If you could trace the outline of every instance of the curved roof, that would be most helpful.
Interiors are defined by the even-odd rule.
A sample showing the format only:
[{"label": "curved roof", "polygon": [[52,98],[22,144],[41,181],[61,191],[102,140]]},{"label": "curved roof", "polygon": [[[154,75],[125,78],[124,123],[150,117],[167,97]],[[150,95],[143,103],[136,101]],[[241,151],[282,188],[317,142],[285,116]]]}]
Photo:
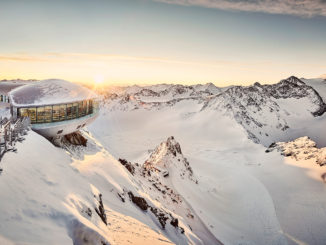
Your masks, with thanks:
[{"label": "curved roof", "polygon": [[49,79],[47,80],[43,80],[35,83],[22,86],[12,90],[9,94],[11,101],[12,105],[19,107],[26,106],[32,106],[51,105],[55,104],[70,103],[98,97],[97,94],[83,86],[63,80],[55,79]]},{"label": "curved roof", "polygon": [[7,94],[12,90],[18,87],[25,85],[26,83],[19,81],[0,81],[0,94]]}]

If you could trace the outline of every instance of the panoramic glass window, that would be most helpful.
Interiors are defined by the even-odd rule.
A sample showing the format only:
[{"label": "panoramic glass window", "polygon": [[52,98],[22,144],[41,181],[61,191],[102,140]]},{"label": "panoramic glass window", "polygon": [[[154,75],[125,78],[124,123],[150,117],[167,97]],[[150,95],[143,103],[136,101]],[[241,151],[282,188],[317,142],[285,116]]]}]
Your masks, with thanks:
[{"label": "panoramic glass window", "polygon": [[66,105],[64,104],[65,105],[60,105],[59,116],[59,120],[61,121],[66,120]]},{"label": "panoramic glass window", "polygon": [[86,111],[86,115],[90,114],[89,113],[89,102],[87,99],[85,102]]},{"label": "panoramic glass window", "polygon": [[26,109],[28,110],[28,116],[30,117],[31,123],[35,123],[36,121],[36,108],[30,108]]},{"label": "panoramic glass window", "polygon": [[86,112],[86,105],[85,101],[81,101],[80,103],[79,101],[78,107],[79,105],[78,113],[78,117],[80,117],[85,116]]},{"label": "panoramic glass window", "polygon": [[43,106],[35,108],[18,108],[18,115],[22,117],[31,117],[31,123],[46,123],[70,120],[86,116],[87,115],[98,112],[99,108],[99,103],[94,100],[84,100],[86,101],[72,103],[68,104],[55,105],[51,106]]},{"label": "panoramic glass window", "polygon": [[59,121],[59,113],[60,107],[59,105],[55,105],[53,106],[52,115],[52,121],[55,122]]},{"label": "panoramic glass window", "polygon": [[37,110],[37,123],[43,123],[44,121],[44,107],[38,107]]},{"label": "panoramic glass window", "polygon": [[88,111],[89,109],[89,114],[92,114],[93,112],[93,101],[91,100],[89,100]]},{"label": "panoramic glass window", "polygon": [[72,108],[73,104],[67,104],[66,112],[67,114],[67,120],[73,119],[72,118]]},{"label": "panoramic glass window", "polygon": [[73,119],[77,118],[78,112],[78,103],[73,103],[72,108],[72,119]]},{"label": "panoramic glass window", "polygon": [[19,116],[24,117],[28,117],[28,109],[26,108],[20,108],[18,114]]},{"label": "panoramic glass window", "polygon": [[52,106],[45,106],[44,109],[44,122],[48,123],[52,121]]}]

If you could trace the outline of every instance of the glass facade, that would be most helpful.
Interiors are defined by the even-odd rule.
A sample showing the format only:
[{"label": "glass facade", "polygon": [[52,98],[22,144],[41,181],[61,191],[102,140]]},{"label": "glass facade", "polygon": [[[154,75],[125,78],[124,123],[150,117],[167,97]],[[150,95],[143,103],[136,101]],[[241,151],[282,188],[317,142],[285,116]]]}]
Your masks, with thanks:
[{"label": "glass facade", "polygon": [[31,123],[46,123],[70,120],[78,118],[98,112],[99,108],[99,102],[92,100],[87,100],[79,102],[67,104],[63,104],[50,106],[30,107],[24,108],[18,108],[18,116],[25,117],[30,117]]},{"label": "glass facade", "polygon": [[78,118],[78,103],[73,103],[72,108],[72,119]]},{"label": "glass facade", "polygon": [[62,105],[60,105],[59,114],[59,121],[63,121],[66,120],[66,104]]},{"label": "glass facade", "polygon": [[59,115],[60,107],[59,105],[56,105],[52,106],[52,121],[55,122],[59,121]]},{"label": "glass facade", "polygon": [[52,122],[52,106],[45,106],[44,109],[44,122],[47,123]]},{"label": "glass facade", "polygon": [[37,123],[42,123],[44,122],[44,118],[45,114],[44,111],[44,107],[38,107],[37,110]]},{"label": "glass facade", "polygon": [[32,123],[36,123],[36,108],[30,107],[31,108],[27,108],[28,117],[30,118],[31,122]]}]

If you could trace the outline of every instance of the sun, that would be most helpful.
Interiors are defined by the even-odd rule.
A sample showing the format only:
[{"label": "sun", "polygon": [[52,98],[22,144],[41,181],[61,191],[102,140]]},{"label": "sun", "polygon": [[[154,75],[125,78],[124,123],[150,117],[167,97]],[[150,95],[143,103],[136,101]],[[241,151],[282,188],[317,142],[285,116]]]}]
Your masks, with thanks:
[{"label": "sun", "polygon": [[104,81],[104,76],[102,75],[98,75],[100,74],[94,76],[94,83],[97,84],[102,84]]}]

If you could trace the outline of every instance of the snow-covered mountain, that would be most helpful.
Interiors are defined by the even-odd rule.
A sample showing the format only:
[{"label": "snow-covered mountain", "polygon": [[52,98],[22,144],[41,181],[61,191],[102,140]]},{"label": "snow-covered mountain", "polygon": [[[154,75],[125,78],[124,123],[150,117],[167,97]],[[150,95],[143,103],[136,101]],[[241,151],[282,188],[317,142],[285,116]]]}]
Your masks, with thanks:
[{"label": "snow-covered mountain", "polygon": [[316,147],[316,143],[310,139],[306,136],[295,139],[294,141],[286,142],[280,142],[272,144],[271,145],[266,151],[266,152],[270,152],[276,149],[279,151],[285,156],[294,158],[296,160],[311,160],[315,161],[315,163],[321,166],[322,166],[326,165],[326,147],[324,148],[320,148]]},{"label": "snow-covered mountain", "polygon": [[[249,138],[258,143],[261,143],[267,146],[271,143],[276,141],[292,139],[301,136],[296,133],[307,126],[317,118],[323,117],[326,110],[326,105],[322,96],[324,96],[324,90],[321,95],[310,84],[313,80],[301,80],[293,76],[274,84],[262,85],[258,83],[248,87],[240,86],[232,86],[225,89],[216,87],[212,84],[190,86],[174,85],[160,85],[135,89],[126,88],[123,93],[117,94],[105,94],[105,104],[109,111],[154,110],[159,110],[169,107],[176,107],[182,104],[189,107],[190,113],[210,113],[210,111],[219,111],[237,121],[247,132]],[[312,137],[317,136],[316,132],[310,132]]]},{"label": "snow-covered mountain", "polygon": [[[195,214],[172,185],[172,180],[186,181],[182,174],[190,169],[189,162],[186,169],[184,165],[186,160],[180,152],[177,156],[171,155],[170,149],[166,152],[165,161],[181,161],[179,169],[169,169],[170,176],[163,176],[159,174],[156,167],[149,168],[151,157],[144,166],[137,165],[135,172],[126,167],[123,160],[116,160],[97,142],[87,133],[83,134],[88,140],[88,147],[76,149],[70,148],[71,152],[85,157],[71,157],[61,148],[57,148],[44,138],[30,131],[26,137],[26,141],[17,147],[17,154],[6,154],[2,163],[4,170],[0,177],[2,185],[0,189],[1,200],[0,208],[2,212],[0,226],[0,241],[10,243],[11,239],[14,243],[43,244],[124,244],[131,240],[135,244],[142,244],[146,242],[156,244],[166,243],[185,244],[219,244],[217,240]],[[45,160],[39,157],[40,153],[50,157]],[[171,138],[161,144],[170,144]],[[156,160],[164,160],[158,156]]]},{"label": "snow-covered mountain", "polygon": [[323,79],[300,79],[291,77],[276,84],[264,85],[257,83],[251,86],[231,86],[227,88],[219,88],[212,84],[187,86],[163,84],[158,85],[123,87],[100,91],[103,99],[99,118],[81,133],[87,140],[86,147],[71,145],[72,140],[63,139],[55,145],[30,130],[24,140],[16,145],[17,151],[6,153],[0,163],[0,244],[208,244],[322,244],[326,239],[324,228],[326,224],[325,153],[326,137],[324,128],[325,118],[326,85]]}]

